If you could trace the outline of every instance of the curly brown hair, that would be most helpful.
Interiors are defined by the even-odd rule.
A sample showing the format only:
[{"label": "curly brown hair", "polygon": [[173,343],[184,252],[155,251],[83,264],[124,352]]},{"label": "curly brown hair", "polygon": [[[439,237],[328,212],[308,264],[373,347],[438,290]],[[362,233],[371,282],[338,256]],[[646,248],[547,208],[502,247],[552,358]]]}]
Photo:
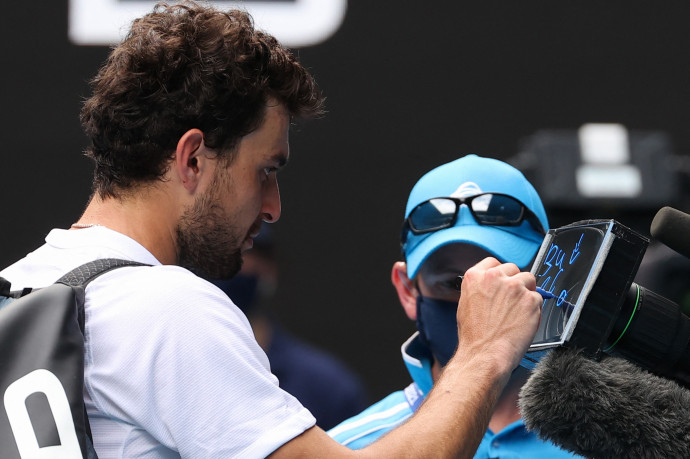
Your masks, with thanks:
[{"label": "curly brown hair", "polygon": [[223,12],[189,1],[173,5],[158,3],[152,12],[134,21],[128,35],[112,52],[92,82],[93,95],[85,101],[81,114],[81,122],[92,144],[85,153],[95,161],[93,189],[101,197],[116,197],[140,184],[160,180],[166,172],[180,137],[192,127],[204,132],[204,143],[230,161],[232,150],[241,138],[259,127],[263,119],[268,98],[275,98],[287,107],[292,116],[309,117],[322,113],[323,99],[312,76],[275,38],[254,28],[253,20],[247,13],[235,10]]}]

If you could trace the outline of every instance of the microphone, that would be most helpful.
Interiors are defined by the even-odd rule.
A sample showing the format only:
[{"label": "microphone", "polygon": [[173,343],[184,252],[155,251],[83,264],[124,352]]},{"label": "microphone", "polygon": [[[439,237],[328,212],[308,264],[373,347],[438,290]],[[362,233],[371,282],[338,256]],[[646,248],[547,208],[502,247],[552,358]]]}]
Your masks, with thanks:
[{"label": "microphone", "polygon": [[652,222],[650,228],[650,232],[651,236],[682,255],[686,257],[690,258],[690,239],[687,234],[690,229],[690,215],[668,206],[659,209]]},{"label": "microphone", "polygon": [[690,457],[690,391],[673,381],[655,375],[622,358],[604,355],[600,361],[594,361],[584,356],[581,351],[571,347],[560,347],[552,350],[539,361],[520,393],[519,404],[526,427],[543,439],[549,440],[564,449],[589,458],[609,458],[632,457],[639,458]]}]

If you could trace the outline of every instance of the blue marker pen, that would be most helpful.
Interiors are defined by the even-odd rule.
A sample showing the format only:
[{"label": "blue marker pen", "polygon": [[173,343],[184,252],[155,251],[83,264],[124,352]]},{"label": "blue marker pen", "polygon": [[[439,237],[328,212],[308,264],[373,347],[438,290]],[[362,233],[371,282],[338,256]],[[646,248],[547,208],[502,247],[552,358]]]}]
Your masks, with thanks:
[{"label": "blue marker pen", "polygon": [[[559,298],[555,294],[536,286],[536,290],[542,297],[542,298],[546,299]],[[460,288],[463,278],[462,274],[456,277],[455,284],[454,286],[456,290],[460,291]],[[566,306],[569,306],[571,311],[574,307],[574,305],[568,301],[562,300],[561,302],[566,304]]]},{"label": "blue marker pen", "polygon": [[568,313],[573,312],[575,305],[560,297],[554,294],[539,287],[536,287],[536,290],[545,300],[555,298],[557,299],[556,306],[560,306],[564,305]]},{"label": "blue marker pen", "polygon": [[539,287],[536,287],[536,291],[543,297],[541,298],[547,299],[556,298],[556,295],[543,289]]}]

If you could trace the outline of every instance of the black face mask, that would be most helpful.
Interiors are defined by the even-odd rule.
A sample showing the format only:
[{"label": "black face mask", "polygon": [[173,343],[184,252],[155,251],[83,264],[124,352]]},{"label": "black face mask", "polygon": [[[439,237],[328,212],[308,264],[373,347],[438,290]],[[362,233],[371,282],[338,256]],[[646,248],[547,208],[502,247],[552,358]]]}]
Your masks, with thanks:
[{"label": "black face mask", "polygon": [[429,348],[434,356],[442,366],[445,366],[456,350],[458,343],[458,335],[456,314],[457,314],[458,303],[425,297],[421,295],[417,297],[416,305],[417,309],[417,327],[421,341]]}]

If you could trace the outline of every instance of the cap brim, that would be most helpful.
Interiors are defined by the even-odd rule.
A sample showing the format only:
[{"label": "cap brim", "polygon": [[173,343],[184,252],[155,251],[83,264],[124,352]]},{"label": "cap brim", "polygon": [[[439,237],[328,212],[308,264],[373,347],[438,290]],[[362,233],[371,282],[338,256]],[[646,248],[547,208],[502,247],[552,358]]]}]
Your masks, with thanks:
[{"label": "cap brim", "polygon": [[[469,225],[464,225],[445,229],[430,234],[407,253],[406,257],[408,277],[415,277],[419,268],[430,255],[444,245],[455,243],[468,243],[479,247],[496,257],[499,261],[515,263],[518,267],[523,268],[529,265],[541,245],[542,240],[528,239],[512,232],[513,230],[519,231],[517,227],[500,227]],[[494,249],[500,247],[500,252]]]}]

